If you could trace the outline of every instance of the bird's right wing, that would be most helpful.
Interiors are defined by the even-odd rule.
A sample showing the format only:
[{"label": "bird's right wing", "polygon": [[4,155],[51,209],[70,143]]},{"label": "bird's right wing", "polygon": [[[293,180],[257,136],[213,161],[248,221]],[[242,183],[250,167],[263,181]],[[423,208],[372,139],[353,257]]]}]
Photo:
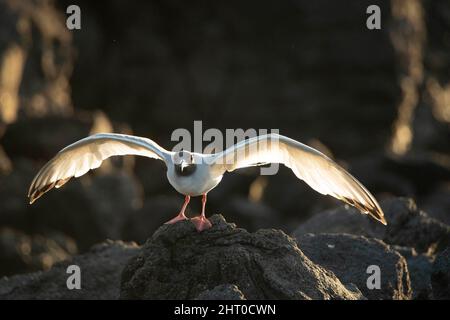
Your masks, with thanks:
[{"label": "bird's right wing", "polygon": [[138,155],[162,160],[167,163],[170,159],[172,153],[168,151],[149,139],[130,135],[107,133],[102,133],[93,135],[78,141],[64,148],[39,171],[31,183],[28,194],[30,204],[54,187],[59,188],[73,177],[80,177],[90,170],[97,168],[101,165],[104,160],[112,156],[131,155]]}]

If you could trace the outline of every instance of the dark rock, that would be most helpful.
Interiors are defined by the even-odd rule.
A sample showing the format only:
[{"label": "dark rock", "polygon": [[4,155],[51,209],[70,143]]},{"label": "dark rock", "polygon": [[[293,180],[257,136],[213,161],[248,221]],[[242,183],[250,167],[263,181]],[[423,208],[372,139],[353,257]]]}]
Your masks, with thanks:
[{"label": "dark rock", "polygon": [[30,236],[20,231],[9,228],[0,228],[0,276],[31,272],[41,270],[48,270],[54,263],[68,259],[77,252],[77,248],[75,242],[71,239],[61,234],[41,235],[36,235]]},{"label": "dark rock", "polygon": [[[144,243],[161,225],[176,216],[180,210],[184,200],[183,196],[173,191],[171,195],[155,195],[145,200],[143,207],[138,210],[132,211],[127,217],[122,234],[125,241],[135,241],[140,244]],[[189,206],[187,210],[187,216],[192,215],[192,211]]]},{"label": "dark rock", "polygon": [[64,233],[75,240],[79,249],[84,252],[94,244],[107,239],[122,239],[122,233],[128,218],[141,206],[141,188],[135,177],[129,174],[112,170],[110,173],[102,173],[102,169],[96,170],[94,175],[88,174],[78,179],[73,179],[61,188],[51,190],[35,203],[30,206],[26,195],[30,182],[39,169],[32,162],[19,158],[15,165],[15,169],[10,174],[0,177],[0,225],[6,226],[23,231],[28,234],[47,234],[55,231]]},{"label": "dark rock", "polygon": [[390,199],[382,203],[382,207],[386,215],[388,223],[383,239],[386,243],[412,247],[419,252],[429,252],[429,253],[441,251],[447,247],[450,241],[450,226],[444,224],[437,220],[430,217],[424,212],[418,209],[415,203],[412,199]]},{"label": "dark rock", "polygon": [[[10,278],[5,277],[0,280],[0,300],[9,299],[117,299],[119,295],[120,275],[126,262],[139,251],[138,247],[132,243],[124,243],[120,241],[114,242],[109,241],[95,246],[87,253],[79,256],[75,256],[71,261],[67,261],[56,264],[48,271],[22,275],[17,275]],[[81,290],[68,290],[66,282],[69,275],[66,272],[68,265],[78,265],[81,270]]]},{"label": "dark rock", "polygon": [[432,299],[432,294],[431,277],[433,258],[425,254],[417,254],[417,255],[407,258],[407,263],[411,281],[411,285],[413,294],[412,298],[418,300]]},{"label": "dark rock", "polygon": [[433,256],[426,254],[418,254],[414,248],[392,245],[391,248],[399,253],[406,259],[411,282],[412,292],[412,299],[421,300],[428,299],[432,299],[431,286],[431,269],[433,261]]},{"label": "dark rock", "polygon": [[305,234],[312,233],[332,233],[334,234],[345,233],[357,235],[363,235],[369,237],[379,237],[383,232],[383,226],[376,222],[371,221],[370,217],[360,214],[358,211],[351,207],[345,205],[337,208],[317,213],[305,222],[300,225],[292,234],[295,237],[299,237]]},{"label": "dark rock", "polygon": [[450,225],[450,184],[447,183],[433,191],[429,194],[418,201],[425,212],[432,217],[446,224],[446,225]]},{"label": "dark rock", "polygon": [[411,282],[412,292],[412,299],[419,300],[431,299],[432,297],[430,275],[431,277],[431,269],[433,260],[433,256],[426,254],[418,254],[414,248],[409,247],[405,247],[394,245],[389,246],[394,250],[398,252],[406,259]]},{"label": "dark rock", "polygon": [[356,209],[346,206],[316,214],[310,219],[298,227],[293,233],[296,238],[307,233],[346,233],[381,239],[386,243],[415,248],[419,252],[429,252],[440,251],[448,245],[450,238],[450,227],[430,217],[424,212],[418,209],[415,203],[412,199],[400,198],[394,198],[381,202],[381,206],[385,214],[388,225],[384,226],[366,216],[359,213]]},{"label": "dark rock", "polygon": [[252,202],[241,196],[232,197],[227,204],[223,206],[223,212],[230,212],[230,215],[226,214],[228,218],[233,221],[239,221],[239,225],[243,228],[253,231],[262,228],[272,227],[273,228],[277,228],[281,227],[280,218],[280,214],[269,206],[261,202]]},{"label": "dark rock", "polygon": [[30,226],[30,218],[27,213],[27,209],[29,208],[26,196],[27,188],[38,168],[33,165],[33,162],[27,159],[21,158],[14,162],[14,170],[4,175],[0,175],[0,202],[0,225],[5,226],[13,227],[20,230],[31,231],[26,229]]},{"label": "dark rock", "polygon": [[410,247],[401,246],[397,245],[390,245],[390,248],[396,251],[401,254],[404,258],[409,259],[409,258],[417,256],[417,253],[415,249]]},{"label": "dark rock", "polygon": [[246,300],[243,294],[236,285],[224,284],[225,285],[220,285],[210,290],[207,290],[201,293],[197,298],[197,300]]},{"label": "dark rock", "polygon": [[439,254],[433,264],[432,269],[431,279],[433,294],[434,299],[446,300],[450,300],[450,248],[448,248]]},{"label": "dark rock", "polygon": [[[409,275],[406,260],[402,256],[380,240],[345,234],[307,234],[297,237],[298,246],[313,262],[323,267],[332,271],[344,284],[353,283],[358,287],[366,298],[371,299],[411,299],[411,288]],[[379,266],[381,274],[381,289],[371,289],[367,288],[367,280],[372,273],[367,273],[367,268],[372,265]]]},{"label": "dark rock", "polygon": [[248,299],[353,299],[362,298],[359,293],[349,291],[332,273],[311,262],[298,248],[295,241],[282,232],[275,230],[260,230],[252,234],[227,222],[219,215],[215,215],[210,218],[213,224],[213,228],[200,233],[196,232],[192,223],[188,221],[162,226],[145,244],[140,254],[130,260],[123,272],[121,284],[121,299],[195,299],[203,292],[224,284],[235,284]]},{"label": "dark rock", "polygon": [[75,239],[81,251],[85,251],[94,244],[108,239],[121,240],[124,227],[129,216],[142,204],[140,185],[134,177],[122,172],[111,172],[113,173],[95,175],[94,177],[87,175],[69,182],[60,189],[52,190],[41,199],[27,208],[28,217],[36,228],[45,229],[49,228],[63,231]]}]

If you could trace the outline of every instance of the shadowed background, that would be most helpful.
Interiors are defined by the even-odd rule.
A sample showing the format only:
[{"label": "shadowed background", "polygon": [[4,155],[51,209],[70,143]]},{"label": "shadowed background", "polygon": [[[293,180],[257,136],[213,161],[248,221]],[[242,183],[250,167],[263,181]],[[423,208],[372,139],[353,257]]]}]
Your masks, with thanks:
[{"label": "shadowed background", "polygon": [[[167,182],[163,163],[149,159],[129,157],[105,161],[101,168],[69,183],[60,190],[50,192],[30,207],[25,196],[30,182],[41,166],[63,147],[90,134],[98,132],[120,132],[149,137],[168,149],[177,143],[170,141],[172,131],[178,128],[193,130],[193,120],[203,120],[203,128],[256,128],[279,129],[281,133],[320,149],[349,170],[379,199],[395,196],[411,196],[432,216],[448,224],[450,220],[450,156],[449,151],[450,89],[450,4],[443,0],[345,1],[247,1],[57,1],[0,0],[0,276],[50,268],[52,264],[78,253],[107,238],[142,242],[180,209],[183,199]],[[340,205],[336,200],[315,193],[284,167],[277,176],[261,177],[255,168],[225,175],[221,185],[210,193],[207,213],[224,213],[226,219],[250,230],[275,227],[290,232],[314,213]],[[65,25],[65,7],[77,3],[81,9],[82,30],[68,31]],[[382,30],[366,29],[366,7],[372,4],[380,5],[382,15]],[[193,199],[189,212],[194,215],[199,209],[200,199]]]}]

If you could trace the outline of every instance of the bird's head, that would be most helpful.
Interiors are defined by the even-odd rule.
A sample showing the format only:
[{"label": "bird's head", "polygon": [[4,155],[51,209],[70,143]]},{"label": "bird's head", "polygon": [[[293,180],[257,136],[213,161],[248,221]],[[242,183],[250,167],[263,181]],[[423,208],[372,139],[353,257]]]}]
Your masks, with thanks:
[{"label": "bird's head", "polygon": [[189,175],[195,171],[196,167],[194,156],[191,152],[183,150],[180,151],[174,154],[173,159],[175,170],[178,175],[185,176]]}]

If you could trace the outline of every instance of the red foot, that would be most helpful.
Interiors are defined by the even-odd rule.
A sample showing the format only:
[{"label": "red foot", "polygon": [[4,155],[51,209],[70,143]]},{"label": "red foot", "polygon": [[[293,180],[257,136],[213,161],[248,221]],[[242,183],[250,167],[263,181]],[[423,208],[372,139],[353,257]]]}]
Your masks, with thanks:
[{"label": "red foot", "polygon": [[181,221],[187,220],[187,217],[183,214],[185,213],[178,215],[172,219],[164,223],[167,224],[173,224],[178,222]]},{"label": "red foot", "polygon": [[191,219],[192,222],[195,226],[198,232],[200,232],[204,230],[206,230],[212,227],[212,225],[211,223],[206,217],[202,216],[197,216]]}]

